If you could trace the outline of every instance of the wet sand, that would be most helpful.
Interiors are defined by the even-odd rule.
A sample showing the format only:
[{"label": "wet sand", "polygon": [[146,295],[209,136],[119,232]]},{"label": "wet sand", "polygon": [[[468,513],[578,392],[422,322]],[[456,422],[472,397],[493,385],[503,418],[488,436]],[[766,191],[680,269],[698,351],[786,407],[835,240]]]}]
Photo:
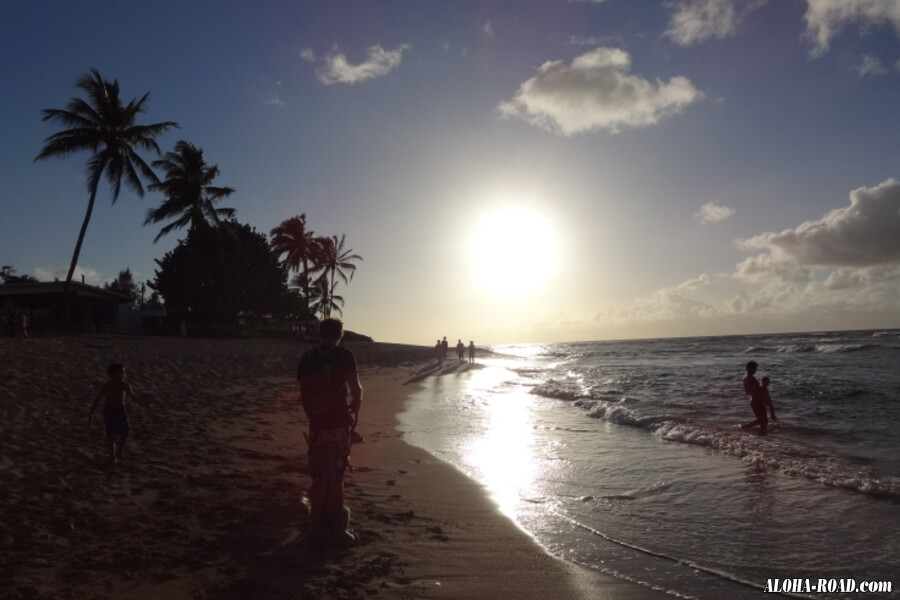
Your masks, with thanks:
[{"label": "wet sand", "polygon": [[[349,549],[322,555],[308,552],[298,543],[309,522],[303,497],[310,482],[305,464],[305,421],[293,375],[302,344],[284,341],[193,340],[115,336],[87,336],[58,338],[0,339],[0,564],[2,598],[256,599],[315,598],[655,598],[652,591],[584,571],[550,556],[498,510],[480,486],[449,465],[402,441],[394,426],[408,396],[422,378],[442,376],[430,366],[431,348],[388,344],[348,343],[358,358],[365,394],[358,429],[365,441],[354,446],[346,496],[359,542]],[[113,466],[106,457],[101,418],[88,427],[87,412],[110,362],[124,362],[135,394],[151,394],[128,408],[132,432],[121,463]]]}]

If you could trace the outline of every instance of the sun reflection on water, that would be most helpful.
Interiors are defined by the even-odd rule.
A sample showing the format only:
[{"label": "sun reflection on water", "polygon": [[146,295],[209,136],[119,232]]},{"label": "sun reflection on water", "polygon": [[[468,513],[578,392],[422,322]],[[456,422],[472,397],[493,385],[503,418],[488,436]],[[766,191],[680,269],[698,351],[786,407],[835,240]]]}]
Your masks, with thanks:
[{"label": "sun reflection on water", "polygon": [[519,511],[521,499],[532,495],[540,472],[540,460],[536,454],[534,428],[531,407],[533,397],[525,391],[498,393],[491,391],[513,376],[510,372],[499,369],[485,369],[472,375],[471,388],[477,399],[475,406],[482,414],[481,423],[483,427],[480,431],[474,431],[461,449],[463,461],[478,474],[477,479],[483,481],[503,512],[515,519]]}]

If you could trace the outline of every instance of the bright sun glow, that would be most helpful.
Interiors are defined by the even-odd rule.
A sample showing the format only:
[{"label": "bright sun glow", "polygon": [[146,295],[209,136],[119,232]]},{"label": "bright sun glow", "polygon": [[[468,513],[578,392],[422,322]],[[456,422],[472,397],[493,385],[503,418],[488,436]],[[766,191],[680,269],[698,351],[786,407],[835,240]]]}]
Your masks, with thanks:
[{"label": "bright sun glow", "polygon": [[511,295],[532,291],[541,285],[554,270],[556,259],[556,249],[548,219],[532,209],[510,208],[485,214],[479,222],[472,241],[473,261],[479,284],[497,293]]}]

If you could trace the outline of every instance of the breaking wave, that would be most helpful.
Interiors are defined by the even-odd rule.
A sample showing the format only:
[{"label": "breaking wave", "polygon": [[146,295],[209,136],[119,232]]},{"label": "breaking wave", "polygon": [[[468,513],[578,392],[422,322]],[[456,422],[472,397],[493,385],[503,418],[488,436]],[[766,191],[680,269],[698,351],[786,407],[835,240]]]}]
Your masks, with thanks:
[{"label": "breaking wave", "polygon": [[750,346],[743,352],[748,353],[761,353],[765,352],[786,353],[847,353],[885,347],[879,344],[849,344],[831,343],[829,344],[796,344],[769,346]]},{"label": "breaking wave", "polygon": [[860,469],[848,460],[821,451],[780,440],[773,436],[766,437],[732,428],[721,428],[667,415],[648,415],[622,404],[582,399],[574,403],[586,410],[589,416],[621,425],[643,429],[666,441],[689,444],[703,447],[740,459],[755,466],[776,470],[788,475],[801,477],[834,487],[900,502],[900,479]]}]

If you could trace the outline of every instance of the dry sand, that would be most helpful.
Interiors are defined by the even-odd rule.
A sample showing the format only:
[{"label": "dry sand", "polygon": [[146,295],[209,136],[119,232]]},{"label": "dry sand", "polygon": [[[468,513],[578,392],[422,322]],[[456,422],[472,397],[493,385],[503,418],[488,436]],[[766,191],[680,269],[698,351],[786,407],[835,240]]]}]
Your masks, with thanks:
[{"label": "dry sand", "polygon": [[[589,573],[553,558],[498,511],[478,484],[420,449],[404,444],[393,427],[417,379],[440,375],[430,370],[431,348],[386,344],[348,344],[359,359],[365,396],[358,429],[365,441],[353,447],[354,472],[348,475],[347,497],[359,543],[346,550],[321,556],[304,551],[298,541],[309,520],[302,498],[308,485],[303,435],[306,425],[292,373],[304,345],[283,341],[221,341],[111,336],[0,339],[0,598],[147,599],[487,598],[650,598],[655,592]],[[111,465],[105,455],[101,418],[88,428],[87,412],[110,362],[124,362],[135,393],[151,392],[154,398],[130,406],[132,433],[121,464]]]}]

